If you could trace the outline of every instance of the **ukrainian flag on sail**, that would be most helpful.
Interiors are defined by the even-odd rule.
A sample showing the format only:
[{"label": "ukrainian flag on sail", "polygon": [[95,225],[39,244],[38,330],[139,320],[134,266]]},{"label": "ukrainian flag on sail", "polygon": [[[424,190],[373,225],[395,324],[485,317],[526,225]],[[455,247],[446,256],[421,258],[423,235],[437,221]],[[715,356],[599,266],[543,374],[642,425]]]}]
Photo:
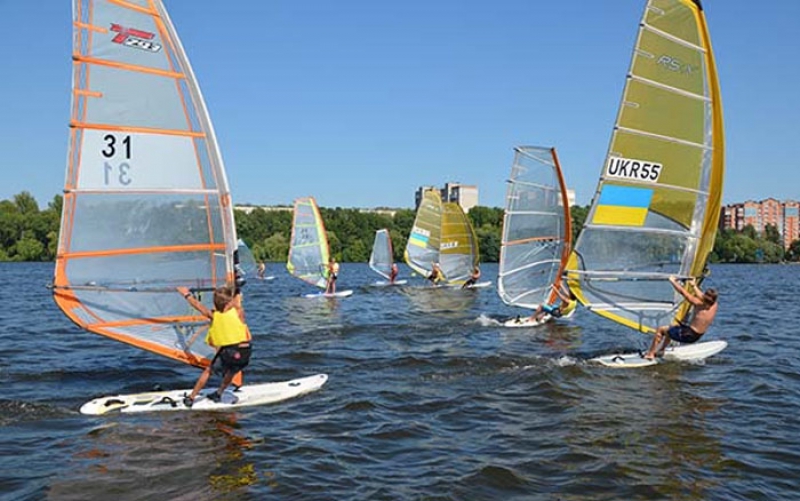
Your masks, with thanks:
[{"label": "ukrainian flag on sail", "polygon": [[653,195],[653,189],[605,184],[602,189],[598,203],[592,222],[593,224],[631,226],[643,227]]},{"label": "ukrainian flag on sail", "polygon": [[427,245],[429,238],[428,236],[417,232],[412,232],[409,238],[409,244],[425,248]]}]

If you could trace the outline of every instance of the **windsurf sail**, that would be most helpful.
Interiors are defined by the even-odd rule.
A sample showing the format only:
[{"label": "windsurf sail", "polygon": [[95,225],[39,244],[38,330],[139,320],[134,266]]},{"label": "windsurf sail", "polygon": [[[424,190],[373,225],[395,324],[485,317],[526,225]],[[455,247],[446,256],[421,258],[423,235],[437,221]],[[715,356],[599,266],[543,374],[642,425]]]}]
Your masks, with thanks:
[{"label": "windsurf sail", "polygon": [[214,350],[203,341],[208,322],[187,304],[175,288],[182,285],[199,291],[199,298],[211,309],[212,288],[235,281],[233,257],[237,242],[230,195],[223,164],[211,122],[190,64],[161,0],[74,0],[73,5],[73,75],[69,146],[60,232],[53,287],[55,301],[65,314],[82,328],[167,357],[198,366],[207,365]]},{"label": "windsurf sail", "polygon": [[441,221],[440,252],[440,265],[447,282],[451,284],[463,284],[470,276],[473,270],[479,264],[479,244],[473,227],[467,215],[456,202],[445,202],[443,206]]},{"label": "windsurf sail", "polygon": [[241,273],[241,276],[246,280],[256,279],[258,271],[258,265],[252,252],[245,242],[241,239],[238,239],[237,244],[238,263],[238,268]]},{"label": "windsurf sail", "polygon": [[668,276],[701,277],[714,242],[720,210],[724,167],[724,140],[719,83],[704,13],[699,0],[648,0],[642,19],[618,115],[596,193],[569,265],[569,285],[581,303],[594,312],[641,332],[653,332],[657,326],[685,316],[688,306],[668,282]]},{"label": "windsurf sail", "polygon": [[325,229],[319,209],[313,197],[298,198],[294,205],[293,221],[287,267],[290,274],[304,281],[321,288],[325,288],[327,284],[327,266],[329,259],[329,246]]},{"label": "windsurf sail", "polygon": [[571,251],[571,218],[567,190],[555,148],[529,147],[515,147],[515,154],[507,189],[498,276],[498,293],[503,302],[509,305],[534,309],[543,303],[555,304],[558,297],[554,289],[560,287],[562,275]]},{"label": "windsurf sail", "polygon": [[385,278],[390,280],[390,275],[393,262],[393,248],[390,234],[388,229],[381,229],[376,231],[373,247],[369,260],[369,265],[371,269]]},{"label": "windsurf sail", "polygon": [[424,191],[407,243],[404,254],[405,261],[414,271],[426,277],[430,274],[434,263],[439,262],[440,254],[440,243],[442,212],[441,194],[435,189]]}]

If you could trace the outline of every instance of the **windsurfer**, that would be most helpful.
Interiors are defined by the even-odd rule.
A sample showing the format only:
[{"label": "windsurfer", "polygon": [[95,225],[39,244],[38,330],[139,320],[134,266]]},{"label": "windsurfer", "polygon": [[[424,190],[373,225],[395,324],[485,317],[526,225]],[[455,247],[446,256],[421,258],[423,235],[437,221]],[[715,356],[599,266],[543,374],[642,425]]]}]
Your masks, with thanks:
[{"label": "windsurfer", "polygon": [[398,267],[396,263],[393,263],[391,267],[389,278],[391,284],[394,284],[399,272]]},{"label": "windsurfer", "polygon": [[480,277],[481,276],[481,272],[479,266],[475,266],[473,270],[469,279],[465,281],[465,282],[462,286],[462,288],[466,288],[475,284]]},{"label": "windsurfer", "polygon": [[265,273],[265,268],[266,270],[265,264],[262,260],[258,265],[257,272],[257,277],[260,279],[264,279]]},{"label": "windsurfer", "polygon": [[682,322],[675,325],[658,327],[651,345],[644,358],[652,360],[665,349],[670,340],[674,340],[680,343],[688,344],[696,342],[707,331],[714,319],[718,309],[718,292],[711,287],[704,292],[699,288],[695,278],[688,279],[688,284],[691,288],[691,292],[681,285],[675,276],[670,276],[669,280],[673,287],[693,306],[693,318],[688,325]]},{"label": "windsurfer", "polygon": [[429,280],[434,287],[440,281],[444,278],[439,263],[433,261],[431,273],[427,276],[427,280]]},{"label": "windsurfer", "polygon": [[206,342],[217,349],[216,353],[210,365],[206,367],[196,383],[190,395],[184,397],[184,405],[191,407],[198,394],[205,386],[212,372],[222,377],[222,381],[218,390],[207,397],[212,401],[219,402],[223,392],[231,383],[234,377],[244,369],[249,363],[251,352],[251,338],[250,331],[246,323],[243,308],[241,304],[241,294],[234,291],[232,287],[224,286],[214,289],[214,311],[210,310],[193,296],[188,288],[184,287],[177,288],[191,306],[197,310],[211,321],[206,338]]},{"label": "windsurfer", "polygon": [[326,293],[334,294],[336,291],[336,281],[338,277],[339,271],[339,263],[336,262],[335,258],[331,257],[328,264],[327,268],[328,276],[327,278]]},{"label": "windsurfer", "polygon": [[561,302],[558,304],[550,304],[544,303],[539,306],[531,317],[532,321],[540,322],[544,319],[545,315],[549,315],[554,318],[560,318],[572,312],[577,306],[577,298],[567,286],[563,280],[558,288],[554,284],[550,286],[556,293]]}]

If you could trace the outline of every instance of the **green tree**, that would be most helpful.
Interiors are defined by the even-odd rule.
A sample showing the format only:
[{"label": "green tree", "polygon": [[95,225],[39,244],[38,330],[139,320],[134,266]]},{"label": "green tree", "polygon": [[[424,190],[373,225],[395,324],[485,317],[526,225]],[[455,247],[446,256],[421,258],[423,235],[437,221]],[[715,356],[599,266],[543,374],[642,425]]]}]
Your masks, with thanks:
[{"label": "green tree", "polygon": [[778,245],[782,245],[782,238],[778,229],[777,226],[768,224],[765,228],[765,236],[766,240],[773,243]]},{"label": "green tree", "polygon": [[16,253],[15,260],[24,261],[42,261],[45,257],[45,246],[39,241],[26,234],[17,242],[15,247]]},{"label": "green tree", "polygon": [[288,259],[289,240],[280,233],[275,233],[263,241],[263,246],[255,246],[259,251],[257,258],[258,260],[273,261],[280,261],[284,262]]}]

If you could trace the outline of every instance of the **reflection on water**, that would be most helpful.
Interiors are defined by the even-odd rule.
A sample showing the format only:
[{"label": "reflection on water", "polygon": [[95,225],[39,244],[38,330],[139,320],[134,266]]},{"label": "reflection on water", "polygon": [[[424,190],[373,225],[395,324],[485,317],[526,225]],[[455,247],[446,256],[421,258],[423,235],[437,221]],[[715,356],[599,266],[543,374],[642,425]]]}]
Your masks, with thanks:
[{"label": "reflection on water", "polygon": [[401,293],[409,299],[412,308],[419,312],[436,314],[436,316],[444,317],[453,316],[462,316],[462,312],[470,308],[475,302],[480,290],[467,289],[463,290],[458,288],[424,286],[422,287],[403,287],[398,289]]},{"label": "reflection on water", "polygon": [[143,422],[131,422],[129,414],[117,416],[114,421],[102,424],[85,435],[73,456],[70,471],[65,471],[50,486],[50,498],[59,500],[112,499],[116,501],[139,499],[175,499],[198,500],[228,498],[231,494],[242,493],[246,488],[272,476],[269,472],[262,471],[251,461],[247,460],[247,451],[255,446],[239,429],[235,414],[182,412],[158,415]]},{"label": "reflection on water", "polygon": [[304,331],[317,329],[321,327],[332,327],[341,325],[341,319],[339,315],[340,301],[350,300],[352,298],[319,298],[287,297],[282,299],[282,304],[285,315],[286,321],[291,324],[300,328]]}]

